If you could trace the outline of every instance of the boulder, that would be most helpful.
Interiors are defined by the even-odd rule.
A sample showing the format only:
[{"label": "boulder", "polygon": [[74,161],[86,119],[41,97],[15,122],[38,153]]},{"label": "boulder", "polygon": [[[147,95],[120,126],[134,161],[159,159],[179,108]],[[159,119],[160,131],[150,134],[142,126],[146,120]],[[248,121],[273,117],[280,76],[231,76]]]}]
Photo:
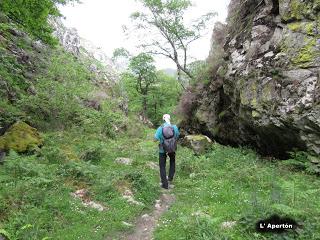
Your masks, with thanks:
[{"label": "boulder", "polygon": [[5,151],[13,150],[17,152],[25,152],[36,149],[43,144],[43,140],[40,135],[36,129],[23,122],[17,122],[11,126],[5,133],[4,135],[0,137],[0,150]]},{"label": "boulder", "polygon": [[183,143],[182,144],[190,148],[197,154],[202,154],[204,153],[211,148],[212,144],[212,140],[208,137],[204,135],[188,135],[183,139]]}]

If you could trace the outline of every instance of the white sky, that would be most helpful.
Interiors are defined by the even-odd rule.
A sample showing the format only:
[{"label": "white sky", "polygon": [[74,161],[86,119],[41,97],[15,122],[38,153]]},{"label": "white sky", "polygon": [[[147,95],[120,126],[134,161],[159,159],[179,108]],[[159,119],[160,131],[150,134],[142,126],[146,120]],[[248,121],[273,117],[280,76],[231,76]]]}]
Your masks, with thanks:
[{"label": "white sky", "polygon": [[[106,54],[111,57],[114,49],[116,48],[123,47],[133,53],[137,53],[136,42],[131,39],[126,37],[122,29],[122,25],[128,25],[130,21],[129,17],[134,11],[141,10],[141,6],[134,0],[81,0],[81,4],[68,5],[61,8],[61,12],[67,19],[63,21],[67,27],[73,27],[77,29],[80,36],[90,41],[98,47],[101,47]],[[218,16],[214,18],[214,21],[225,21],[227,14],[227,6],[231,0],[192,0],[195,6],[186,13],[186,19],[190,20],[198,17],[210,11],[214,11],[218,13]],[[208,31],[204,37],[193,44],[190,49],[190,55],[196,59],[205,59],[209,53],[210,47],[210,40],[213,27],[213,23],[208,26]],[[175,65],[167,59],[156,57],[156,64],[158,68],[175,68]]]}]

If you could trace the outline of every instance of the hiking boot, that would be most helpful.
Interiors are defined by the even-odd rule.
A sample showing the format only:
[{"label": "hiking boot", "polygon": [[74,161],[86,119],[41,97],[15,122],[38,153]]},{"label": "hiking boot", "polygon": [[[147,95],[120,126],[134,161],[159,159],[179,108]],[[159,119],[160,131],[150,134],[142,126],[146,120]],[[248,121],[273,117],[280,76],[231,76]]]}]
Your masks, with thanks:
[{"label": "hiking boot", "polygon": [[173,182],[173,178],[171,178],[167,177],[168,182],[172,183]]},{"label": "hiking boot", "polygon": [[163,185],[160,186],[164,189],[169,189],[168,185],[161,184]]}]

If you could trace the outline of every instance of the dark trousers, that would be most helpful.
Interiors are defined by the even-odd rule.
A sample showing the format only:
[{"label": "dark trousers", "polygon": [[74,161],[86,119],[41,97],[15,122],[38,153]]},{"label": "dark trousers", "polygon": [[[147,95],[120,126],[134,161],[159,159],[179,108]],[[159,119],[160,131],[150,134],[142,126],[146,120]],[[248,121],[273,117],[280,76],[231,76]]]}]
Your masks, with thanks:
[{"label": "dark trousers", "polygon": [[175,152],[171,153],[167,153],[169,154],[163,153],[159,153],[159,160],[160,174],[162,185],[166,187],[167,185],[168,187],[168,181],[166,175],[166,161],[167,155],[169,156],[170,160],[170,165],[168,179],[171,180],[173,179],[175,172]]}]

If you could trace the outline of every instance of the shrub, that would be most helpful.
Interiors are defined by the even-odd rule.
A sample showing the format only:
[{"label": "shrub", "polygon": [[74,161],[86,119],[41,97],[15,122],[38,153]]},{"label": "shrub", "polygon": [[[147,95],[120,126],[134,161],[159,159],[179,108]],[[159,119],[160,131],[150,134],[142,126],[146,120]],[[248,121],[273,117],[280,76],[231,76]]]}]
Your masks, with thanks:
[{"label": "shrub", "polygon": [[61,165],[57,173],[59,175],[66,178],[71,178],[69,179],[85,182],[91,184],[95,181],[99,173],[98,172],[96,167],[88,163],[70,162],[66,163],[68,164],[62,165]]},{"label": "shrub", "polygon": [[193,113],[196,108],[198,104],[197,102],[198,100],[198,95],[194,90],[193,88],[189,87],[183,95],[181,96],[177,109],[178,114],[182,116],[183,118],[187,120],[192,118],[193,117]]},{"label": "shrub", "polygon": [[80,156],[80,159],[91,162],[91,163],[95,164],[100,162],[103,156],[103,147],[100,141],[95,141],[97,142],[89,142],[83,146],[83,150]]},{"label": "shrub", "polygon": [[310,174],[315,174],[320,175],[320,159],[317,157],[312,156],[306,152],[300,151],[296,151],[298,152],[292,152],[290,153],[291,157],[290,159],[282,161],[282,164],[291,168],[294,170],[304,171]]}]

